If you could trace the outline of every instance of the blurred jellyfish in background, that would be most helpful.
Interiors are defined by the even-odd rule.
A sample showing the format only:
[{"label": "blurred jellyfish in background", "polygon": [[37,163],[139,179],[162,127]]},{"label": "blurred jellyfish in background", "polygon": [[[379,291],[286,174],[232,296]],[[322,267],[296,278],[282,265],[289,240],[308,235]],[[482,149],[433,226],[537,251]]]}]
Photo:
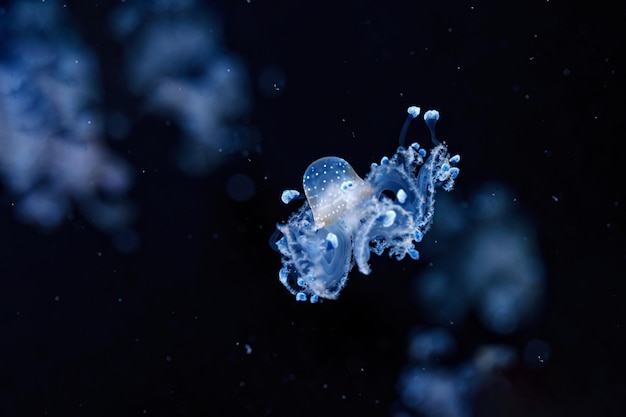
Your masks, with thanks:
[{"label": "blurred jellyfish in background", "polygon": [[[45,230],[52,230],[70,216],[74,205],[96,228],[109,232],[127,232],[135,216],[133,207],[126,198],[133,179],[131,166],[107,146],[106,138],[125,139],[131,131],[131,120],[122,109],[103,109],[101,67],[98,58],[73,27],[69,8],[57,1],[13,1],[6,9],[0,9],[0,179],[21,220]],[[177,163],[184,173],[199,175],[209,173],[227,154],[238,152],[245,154],[257,146],[257,134],[240,123],[250,109],[247,73],[242,63],[222,46],[220,27],[204,7],[191,0],[179,1],[156,0],[120,4],[107,15],[112,31],[124,49],[122,68],[124,87],[138,98],[142,112],[158,114],[177,125],[182,133]],[[239,199],[250,198],[246,195],[238,195]]]},{"label": "blurred jellyfish in background", "polygon": [[192,0],[179,1],[159,1],[122,4],[114,11],[111,21],[112,30],[125,48],[125,70],[128,87],[132,93],[141,98],[146,111],[159,113],[175,121],[183,132],[178,162],[181,169],[191,175],[205,174],[215,167],[224,154],[247,152],[258,144],[254,132],[237,124],[250,110],[250,102],[248,94],[249,80],[243,63],[221,45],[221,26],[207,11]]},{"label": "blurred jellyfish in background", "polygon": [[460,361],[456,360],[457,350],[456,342],[450,332],[441,328],[419,329],[412,335],[409,346],[410,365],[399,380],[399,390],[404,408],[396,412],[395,417],[411,417],[415,411],[419,416],[440,417],[469,417],[475,415],[475,404],[479,397],[483,396],[485,390],[490,390],[500,395],[509,391],[509,384],[505,375],[517,364],[518,356],[514,348],[505,345],[493,344],[486,344],[479,347],[466,360]]},{"label": "blurred jellyfish in background", "polygon": [[108,150],[104,139],[103,117],[98,108],[100,104],[99,69],[94,56],[69,25],[63,8],[56,2],[19,1],[10,5],[0,17],[0,177],[6,189],[13,197],[18,217],[24,221],[50,231],[66,219],[74,204],[80,209],[86,219],[99,229],[109,231],[123,228],[130,220],[132,210],[125,197],[132,180],[131,171],[125,162]]},{"label": "blurred jellyfish in background", "polygon": [[453,254],[445,254],[457,259],[436,266],[416,279],[416,294],[420,305],[437,323],[462,322],[469,312],[476,314],[489,331],[503,335],[511,334],[535,317],[542,304],[545,289],[544,268],[539,254],[534,230],[531,224],[518,212],[513,194],[501,185],[491,184],[483,187],[467,207],[442,198],[440,204],[449,222],[438,224],[438,243],[431,246],[432,250],[439,250],[453,243],[458,247]]},{"label": "blurred jellyfish in background", "polygon": [[441,328],[415,330],[409,339],[409,364],[399,381],[400,396],[405,407],[396,417],[415,415],[450,417],[471,416],[479,397],[496,387],[497,392],[510,392],[510,383],[502,371],[520,367],[529,370],[535,370],[544,366],[550,355],[550,348],[548,342],[532,337],[520,346],[487,343],[479,338],[475,340],[464,340],[464,346],[471,346],[470,353],[458,351],[453,331],[461,329],[471,316],[477,318],[480,326],[495,338],[529,333],[533,319],[537,318],[543,305],[545,289],[544,267],[538,252],[538,246],[532,225],[519,211],[517,201],[506,187],[496,184],[488,184],[476,193],[476,197],[466,206],[447,196],[439,200],[442,221],[434,221],[438,240],[425,249],[431,258],[437,258],[436,253],[455,244],[455,251],[445,251],[446,263],[435,263],[431,270],[415,278],[415,291],[419,306],[428,317],[430,323]]}]

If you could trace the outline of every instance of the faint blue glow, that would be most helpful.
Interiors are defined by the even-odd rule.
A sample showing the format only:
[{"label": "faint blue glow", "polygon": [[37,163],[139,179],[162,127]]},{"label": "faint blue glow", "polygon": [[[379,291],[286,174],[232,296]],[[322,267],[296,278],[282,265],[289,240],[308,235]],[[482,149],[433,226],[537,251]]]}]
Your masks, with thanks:
[{"label": "faint blue glow", "polygon": [[[474,404],[483,393],[487,387],[508,386],[506,379],[502,377],[501,373],[514,367],[517,362],[517,352],[509,346],[485,344],[479,345],[468,359],[460,360],[451,347],[456,345],[452,334],[442,328],[433,329],[417,329],[411,338],[410,345],[410,361],[399,382],[399,390],[404,408],[396,413],[396,417],[424,416],[429,417],[469,417],[474,415]],[[414,354],[416,346],[420,346],[418,355]],[[445,361],[441,360],[442,354],[446,357]]]},{"label": "faint blue glow", "polygon": [[456,344],[452,336],[444,329],[437,328],[433,329],[416,329],[412,337],[410,337],[409,348],[409,356],[413,361],[420,362],[428,362],[449,356],[456,351]]},{"label": "faint blue glow", "polygon": [[545,289],[544,268],[539,255],[532,225],[517,210],[510,192],[506,188],[491,184],[478,192],[466,210],[457,203],[441,202],[445,218],[450,220],[450,224],[442,224],[438,235],[439,247],[443,248],[450,242],[460,245],[454,253],[445,255],[455,257],[455,262],[447,262],[420,275],[416,280],[417,295],[421,306],[440,323],[462,321],[470,310],[474,311],[488,330],[501,334],[511,334],[533,318],[542,302]]},{"label": "faint blue glow", "polygon": [[103,117],[99,110],[101,95],[98,65],[92,53],[71,28],[64,10],[56,1],[43,2],[23,1],[13,3],[0,18],[0,25],[6,35],[0,60],[0,177],[15,198],[17,215],[24,221],[45,229],[52,229],[60,224],[70,212],[73,206],[77,206],[94,226],[104,230],[122,229],[132,217],[132,210],[125,197],[133,179],[128,165],[108,149],[104,140]]},{"label": "faint blue glow", "polygon": [[195,1],[175,2],[156,1],[120,5],[111,19],[112,30],[125,46],[126,60],[125,70],[129,88],[134,94],[142,98],[144,111],[160,113],[174,120],[183,132],[178,159],[179,166],[185,173],[197,175],[207,173],[219,164],[224,155],[239,152],[248,152],[257,146],[257,136],[255,132],[238,124],[243,116],[247,115],[250,107],[248,74],[241,60],[224,48],[221,41],[221,28],[218,21]]},{"label": "faint blue glow", "polygon": [[462,371],[446,371],[425,369],[416,367],[406,373],[403,377],[401,383],[402,388],[401,395],[403,402],[409,409],[417,411],[428,417],[461,417],[470,416],[468,400],[464,394],[473,375],[469,369],[466,374]]},{"label": "faint blue glow", "polygon": [[[511,191],[497,184],[489,184],[480,189],[468,204],[461,204],[452,197],[439,199],[440,221],[434,221],[438,242],[424,245],[430,257],[436,259],[438,251],[445,256],[445,262],[434,261],[432,268],[416,277],[415,285],[419,306],[426,314],[423,318],[450,328],[461,329],[470,313],[477,317],[486,331],[498,335],[520,334],[522,330],[526,331],[542,305],[545,289],[544,269],[538,250],[534,229],[522,213]],[[532,369],[541,368],[550,355],[550,346],[544,341],[535,338],[527,341],[523,347],[485,343],[480,340],[463,342],[473,345],[469,358],[466,349],[462,352],[455,350],[453,334],[443,327],[430,329],[421,326],[410,335],[408,351],[409,363],[400,378],[399,391],[405,408],[396,416],[462,417],[475,415],[476,404],[480,403],[483,408],[501,402],[501,397],[494,402],[490,395],[501,396],[512,391],[506,371],[523,366]],[[489,415],[501,414],[494,406]],[[454,251],[447,250],[452,246],[456,247]]]},{"label": "faint blue glow", "polygon": [[[122,251],[130,250],[138,244],[139,238],[127,228],[134,218],[135,210],[126,198],[133,181],[132,167],[108,147],[106,136],[118,140],[125,139],[133,132],[131,122],[121,109],[103,110],[100,65],[93,52],[73,28],[68,8],[59,1],[24,0],[11,2],[0,17],[0,179],[14,200],[17,218],[46,230],[52,230],[72,215],[73,208],[78,208],[85,218],[96,227],[111,233]],[[192,0],[155,0],[142,2],[125,2],[116,7],[109,17],[110,28],[124,48],[124,59],[116,69],[126,81],[125,87],[139,99],[141,113],[163,114],[182,131],[177,160],[181,169],[188,174],[205,174],[221,163],[227,154],[258,151],[257,134],[240,123],[250,108],[247,73],[243,63],[223,46],[219,21],[199,2]],[[243,201],[254,196],[254,185],[238,176],[229,183],[231,197]]]}]

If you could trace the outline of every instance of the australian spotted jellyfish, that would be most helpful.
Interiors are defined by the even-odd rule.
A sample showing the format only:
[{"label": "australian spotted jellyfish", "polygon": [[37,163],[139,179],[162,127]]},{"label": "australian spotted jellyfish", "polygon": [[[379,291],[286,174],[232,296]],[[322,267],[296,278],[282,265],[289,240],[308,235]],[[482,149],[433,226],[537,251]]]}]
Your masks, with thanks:
[{"label": "australian spotted jellyfish", "polygon": [[[435,133],[435,125],[440,116],[437,110],[429,110],[423,116],[430,131],[433,147],[428,151],[416,142],[404,147],[409,123],[421,113],[419,107],[408,107],[408,116],[400,135],[400,146],[391,158],[383,157],[379,164],[373,162],[369,172],[363,180],[348,162],[341,158],[333,156],[318,159],[307,168],[303,177],[303,189],[306,200],[301,208],[291,216],[286,223],[279,223],[270,243],[282,256],[282,267],[279,273],[280,282],[300,301],[317,302],[320,298],[337,299],[347,280],[350,271],[355,263],[360,272],[366,275],[371,272],[368,262],[372,252],[379,256],[388,249],[389,256],[401,261],[406,255],[415,260],[420,257],[415,245],[420,242],[433,221],[436,189],[440,187],[451,192],[460,169],[455,166],[460,160],[460,155],[450,156],[445,142],[438,140]],[[281,196],[286,204],[299,198],[301,192],[287,189]]]}]

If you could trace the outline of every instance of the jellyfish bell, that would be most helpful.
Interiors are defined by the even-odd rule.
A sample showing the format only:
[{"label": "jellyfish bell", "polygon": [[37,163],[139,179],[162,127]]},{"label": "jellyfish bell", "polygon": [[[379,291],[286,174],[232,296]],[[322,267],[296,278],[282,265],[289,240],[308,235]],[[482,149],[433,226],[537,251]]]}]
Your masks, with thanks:
[{"label": "jellyfish bell", "polygon": [[306,197],[314,216],[315,226],[319,229],[346,218],[354,209],[373,195],[375,190],[362,179],[358,175],[350,164],[342,158],[332,156],[319,159],[308,166],[303,177],[303,186]]}]

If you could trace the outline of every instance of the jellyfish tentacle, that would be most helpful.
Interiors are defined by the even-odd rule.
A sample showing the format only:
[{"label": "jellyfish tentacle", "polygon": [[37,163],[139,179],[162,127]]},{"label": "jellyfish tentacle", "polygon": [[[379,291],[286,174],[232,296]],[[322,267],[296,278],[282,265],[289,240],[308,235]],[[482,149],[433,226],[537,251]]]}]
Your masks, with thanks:
[{"label": "jellyfish tentacle", "polygon": [[399,137],[399,146],[404,147],[406,143],[406,138],[411,121],[415,119],[419,115],[421,110],[420,107],[414,106],[410,106],[407,110],[408,115],[402,127]]}]

